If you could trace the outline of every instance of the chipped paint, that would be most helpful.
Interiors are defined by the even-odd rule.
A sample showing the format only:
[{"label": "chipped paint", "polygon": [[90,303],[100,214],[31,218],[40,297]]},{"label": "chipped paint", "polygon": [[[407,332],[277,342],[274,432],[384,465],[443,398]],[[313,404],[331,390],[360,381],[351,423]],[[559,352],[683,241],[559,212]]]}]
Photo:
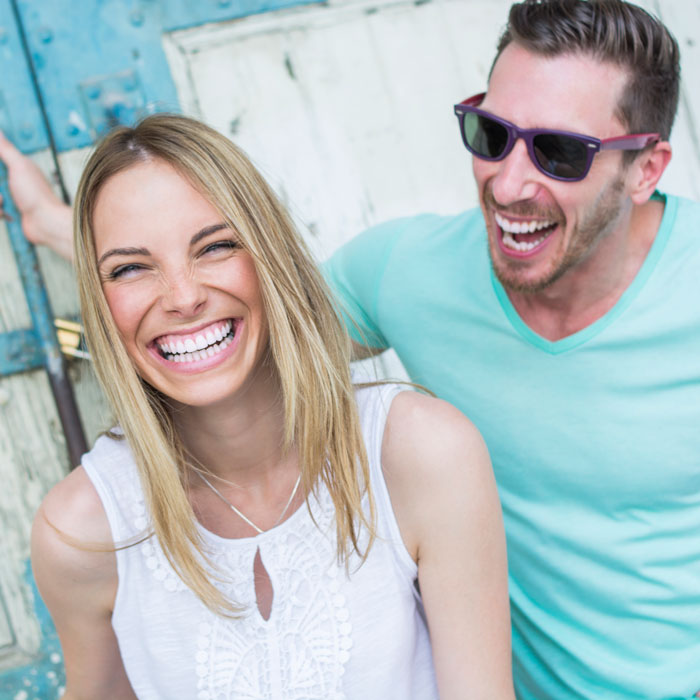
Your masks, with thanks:
[{"label": "chipped paint", "polygon": [[25,583],[32,593],[34,600],[34,611],[40,626],[42,639],[41,646],[30,663],[0,674],[0,700],[58,700],[65,688],[65,674],[59,641],[48,611],[40,597],[32,574],[29,559],[26,563]]}]

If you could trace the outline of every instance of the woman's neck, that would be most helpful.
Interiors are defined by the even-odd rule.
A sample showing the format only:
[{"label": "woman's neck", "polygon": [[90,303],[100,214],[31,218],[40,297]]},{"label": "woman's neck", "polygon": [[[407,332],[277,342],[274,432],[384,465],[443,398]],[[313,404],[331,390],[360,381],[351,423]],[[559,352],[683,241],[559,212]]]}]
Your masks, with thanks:
[{"label": "woman's neck", "polygon": [[242,487],[262,486],[288,465],[290,455],[283,450],[284,428],[284,409],[279,380],[276,374],[261,366],[254,378],[233,397],[216,405],[203,407],[181,406],[175,409],[174,420],[186,448],[202,467],[216,477],[232,482]]}]

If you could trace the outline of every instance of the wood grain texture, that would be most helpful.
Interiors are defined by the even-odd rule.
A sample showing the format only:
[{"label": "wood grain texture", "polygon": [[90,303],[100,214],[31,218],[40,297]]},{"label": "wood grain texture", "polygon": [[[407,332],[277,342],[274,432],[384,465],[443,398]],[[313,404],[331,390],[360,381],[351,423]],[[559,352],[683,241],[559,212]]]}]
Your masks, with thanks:
[{"label": "wood grain texture", "polygon": [[[26,580],[30,527],[37,508],[47,490],[66,474],[69,468],[65,441],[47,377],[44,371],[37,371],[0,378],[0,551],[0,618],[4,618],[5,626],[0,619],[0,671],[27,663],[40,648],[42,637],[36,616],[34,596]],[[32,327],[31,321],[5,228],[0,225],[0,332]],[[74,275],[71,266],[47,250],[39,250],[38,254],[55,316],[77,317],[78,309]],[[71,362],[70,370],[89,442],[108,425],[108,412],[88,362]],[[82,166],[84,152],[64,155],[66,172],[72,185]],[[48,151],[32,157],[50,179],[53,165]]]}]

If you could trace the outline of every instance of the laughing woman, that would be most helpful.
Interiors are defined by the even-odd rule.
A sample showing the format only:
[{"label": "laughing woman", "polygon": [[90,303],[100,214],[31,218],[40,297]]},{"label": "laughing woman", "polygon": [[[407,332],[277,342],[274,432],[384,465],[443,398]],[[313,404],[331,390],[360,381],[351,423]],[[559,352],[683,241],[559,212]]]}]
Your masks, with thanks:
[{"label": "laughing woman", "polygon": [[349,370],[350,344],[326,288],[283,207],[245,156],[219,133],[184,117],[152,116],[133,129],[119,128],[99,146],[86,167],[77,195],[75,254],[86,334],[98,374],[119,426],[99,439],[77,468],[47,495],[34,522],[32,562],[39,589],[52,614],[65,653],[66,699],[353,699],[512,698],[505,546],[497,495],[486,450],[475,428],[455,409],[441,401],[389,385],[353,387]]}]

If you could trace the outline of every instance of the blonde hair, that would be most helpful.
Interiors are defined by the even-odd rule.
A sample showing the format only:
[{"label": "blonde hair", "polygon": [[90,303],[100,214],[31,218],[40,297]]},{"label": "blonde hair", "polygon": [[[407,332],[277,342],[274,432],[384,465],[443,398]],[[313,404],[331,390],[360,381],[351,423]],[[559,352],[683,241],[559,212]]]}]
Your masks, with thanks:
[{"label": "blonde hair", "polygon": [[[225,221],[237,232],[241,246],[253,256],[269,327],[269,354],[279,376],[285,416],[284,448],[296,445],[305,493],[314,493],[322,483],[328,489],[335,508],[339,561],[347,561],[352,549],[364,560],[374,539],[374,503],[369,488],[368,466],[349,368],[351,345],[328,289],[285,208],[243,152],[221,134],[199,122],[182,116],[160,114],[148,117],[134,128],[118,127],[101,142],[87,163],[76,195],[74,250],[85,333],[98,376],[133,453],[151,515],[153,531],[167,558],[181,579],[209,608],[221,614],[235,613],[240,608],[223,596],[206,571],[211,564],[203,548],[186,488],[187,470],[194,467],[176,430],[166,398],[139,377],[120,337],[105,299],[98,273],[92,223],[97,198],[104,184],[114,175],[144,161],[157,160],[170,164],[219,210]],[[360,547],[360,529],[365,527],[369,535],[365,548]],[[369,503],[368,514],[363,510],[362,499],[366,493]]]}]

